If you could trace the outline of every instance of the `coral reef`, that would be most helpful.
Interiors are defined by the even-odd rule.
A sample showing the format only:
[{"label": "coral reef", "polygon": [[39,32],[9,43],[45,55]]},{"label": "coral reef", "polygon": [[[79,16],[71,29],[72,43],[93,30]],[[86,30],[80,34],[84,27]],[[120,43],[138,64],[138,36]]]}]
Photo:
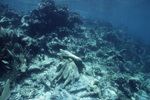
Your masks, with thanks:
[{"label": "coral reef", "polygon": [[[111,23],[98,20],[83,19],[78,13],[68,11],[67,5],[56,5],[53,0],[42,0],[38,7],[32,11],[29,15],[21,14],[17,12],[5,5],[0,4],[0,44],[0,94],[11,100],[26,100],[30,99],[35,100],[102,100],[150,100],[150,72],[149,68],[150,62],[150,46],[147,45],[136,39],[131,38],[125,31],[119,28],[115,28]],[[3,89],[5,82],[10,86],[11,95],[7,96]],[[9,79],[9,83],[5,81]]]},{"label": "coral reef", "polygon": [[7,6],[0,3],[0,23],[1,27],[6,28],[14,28],[22,26],[21,25],[21,19],[23,15],[22,13],[16,12],[16,11],[12,9]]},{"label": "coral reef", "polygon": [[75,24],[82,24],[82,18],[79,14],[75,13],[72,13],[68,11],[67,5],[55,5],[54,1],[52,0],[43,0],[40,4],[38,8],[32,11],[30,15],[24,17],[24,22],[27,24],[25,24],[27,29],[27,33],[31,36],[35,36],[39,34],[39,35],[42,34],[46,34],[62,27],[65,27],[70,29],[74,27]]}]

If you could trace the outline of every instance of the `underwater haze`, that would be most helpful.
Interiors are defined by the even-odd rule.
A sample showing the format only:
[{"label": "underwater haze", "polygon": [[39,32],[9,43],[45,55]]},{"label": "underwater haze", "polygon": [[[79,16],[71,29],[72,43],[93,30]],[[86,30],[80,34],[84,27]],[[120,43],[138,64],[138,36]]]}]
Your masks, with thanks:
[{"label": "underwater haze", "polygon": [[150,0],[1,0],[0,3],[0,100],[76,100],[150,100],[150,42],[149,38],[150,30],[150,14],[149,10]]},{"label": "underwater haze", "polygon": [[[138,38],[147,43],[150,44],[150,10],[149,12],[150,6],[150,0],[56,0],[54,1],[58,4],[68,4],[69,9],[70,11],[74,11],[80,13],[84,18],[99,19],[103,21],[107,21],[112,23],[114,25],[112,26],[120,27],[124,27],[126,31],[132,35],[134,39],[135,38]],[[20,10],[27,13],[31,10],[37,7],[37,4],[42,0],[2,0],[2,2],[8,3],[10,6],[18,10]]]},{"label": "underwater haze", "polygon": [[[66,0],[67,5],[68,4],[71,10],[79,12],[85,17],[88,18],[96,18],[102,20],[111,22],[113,25],[122,27],[126,27],[128,32],[134,37],[139,36],[137,37],[141,37],[142,40],[148,43],[150,43],[150,10],[149,12],[150,6],[150,0]],[[61,0],[60,0],[56,0],[60,2]],[[62,0],[63,1],[61,2],[65,1],[65,0]]]}]

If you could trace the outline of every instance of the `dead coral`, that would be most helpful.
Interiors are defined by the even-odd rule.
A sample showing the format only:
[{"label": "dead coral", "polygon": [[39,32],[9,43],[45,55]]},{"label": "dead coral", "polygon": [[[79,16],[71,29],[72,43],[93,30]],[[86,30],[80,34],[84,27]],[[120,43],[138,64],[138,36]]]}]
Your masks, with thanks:
[{"label": "dead coral", "polygon": [[62,56],[64,58],[71,58],[75,63],[78,68],[80,73],[84,71],[83,70],[85,67],[83,63],[82,59],[77,56],[66,50],[60,49],[60,53],[58,55]]},{"label": "dead coral", "polygon": [[60,80],[65,80],[63,84],[63,88],[65,88],[67,84],[68,85],[71,81],[71,84],[75,82],[75,81],[79,79],[80,74],[79,73],[78,68],[72,59],[68,59],[70,60],[64,60],[58,65],[57,69],[57,73],[52,80],[53,83],[55,80],[55,83],[62,81]]},{"label": "dead coral", "polygon": [[[97,79],[93,79],[93,81],[92,79],[88,86],[77,87],[77,88],[74,87],[68,91],[71,93],[74,93],[84,91],[82,93],[78,95],[80,99],[81,98],[88,97],[94,97],[92,96],[99,98],[100,98],[101,94],[101,88],[100,90],[101,86],[99,85],[99,81]],[[87,82],[88,84],[88,81]]]}]

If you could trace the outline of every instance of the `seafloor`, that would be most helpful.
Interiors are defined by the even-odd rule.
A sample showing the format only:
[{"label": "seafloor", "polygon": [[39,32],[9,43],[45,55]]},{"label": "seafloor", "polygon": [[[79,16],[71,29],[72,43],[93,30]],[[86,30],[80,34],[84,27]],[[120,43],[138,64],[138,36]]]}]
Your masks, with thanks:
[{"label": "seafloor", "polygon": [[150,100],[150,47],[139,40],[131,38],[127,32],[119,28],[115,28],[111,23],[98,20],[83,19],[78,13],[68,11],[67,5],[55,5],[55,2],[51,0],[43,0],[38,7],[32,11],[29,15],[19,12],[17,12],[6,5],[0,4],[0,86],[1,100],[46,100]]}]

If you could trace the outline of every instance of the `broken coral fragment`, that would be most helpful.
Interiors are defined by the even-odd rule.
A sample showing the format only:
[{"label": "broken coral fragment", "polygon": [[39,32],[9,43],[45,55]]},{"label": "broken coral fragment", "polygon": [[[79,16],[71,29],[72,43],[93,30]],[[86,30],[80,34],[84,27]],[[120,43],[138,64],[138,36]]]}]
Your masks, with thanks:
[{"label": "broken coral fragment", "polygon": [[7,100],[10,96],[11,95],[10,90],[10,81],[11,80],[7,79],[6,83],[0,97],[0,100]]},{"label": "broken coral fragment", "polygon": [[58,54],[64,58],[71,58],[75,63],[78,68],[80,73],[83,72],[83,68],[85,67],[83,63],[82,59],[77,56],[66,50],[60,49],[60,54]]},{"label": "broken coral fragment", "polygon": [[60,82],[63,80],[65,80],[63,84],[63,88],[70,83],[72,84],[73,83],[77,80],[78,80],[80,75],[78,69],[78,68],[72,59],[66,60],[66,59],[62,61],[62,63],[61,61],[57,68],[57,72],[53,79],[52,80],[53,83],[55,80],[55,83]]}]

